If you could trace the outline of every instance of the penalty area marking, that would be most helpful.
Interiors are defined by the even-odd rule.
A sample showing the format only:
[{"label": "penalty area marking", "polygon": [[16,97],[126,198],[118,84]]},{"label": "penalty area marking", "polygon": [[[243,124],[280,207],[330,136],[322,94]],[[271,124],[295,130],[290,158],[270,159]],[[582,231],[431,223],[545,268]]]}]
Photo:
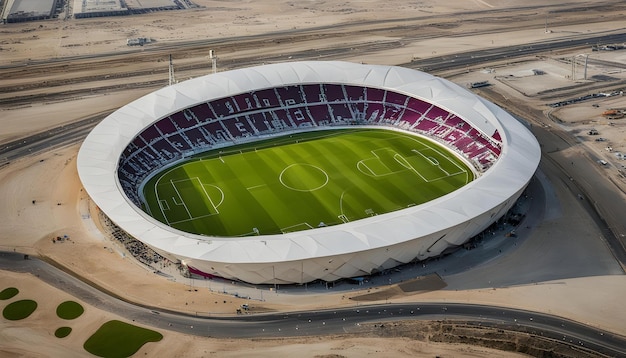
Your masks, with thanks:
[{"label": "penalty area marking", "polygon": [[159,206],[162,212],[163,211],[168,211],[170,210],[169,205],[166,200],[158,200]]},{"label": "penalty area marking", "polygon": [[439,166],[440,164],[438,160],[436,158],[432,157],[425,157],[425,159],[426,159],[432,163],[432,165]]},{"label": "penalty area marking", "polygon": [[280,229],[282,233],[287,233],[291,232],[300,231],[311,229],[313,229],[313,227],[309,224],[306,222],[302,222],[304,223],[301,223],[285,227]]},{"label": "penalty area marking", "polygon": [[[221,196],[220,201],[216,204],[209,195],[204,184],[201,182],[199,177],[192,177],[190,178],[176,180],[170,179],[169,181],[172,187],[176,192],[178,199],[174,196],[172,196],[172,202],[176,205],[184,207],[188,217],[187,219],[174,221],[170,221],[166,214],[164,209],[160,202],[163,201],[159,199],[159,206],[167,224],[172,225],[212,216],[219,214],[218,206],[220,206],[224,199],[224,194],[221,188],[214,185],[208,184],[207,185],[215,187],[219,191]],[[190,182],[193,187],[197,191],[204,194],[209,205],[205,206],[209,213],[205,215],[200,215],[194,216],[190,210],[178,188],[177,184],[186,182]],[[168,205],[169,212],[171,210]],[[201,191],[198,189],[201,188]],[[209,208],[212,207],[212,210]]]},{"label": "penalty area marking", "polygon": [[[217,209],[223,202],[225,198],[225,196],[223,190],[218,186],[211,184],[203,184],[200,182],[201,187],[202,185],[203,190],[211,202],[218,214],[219,214],[219,211]],[[205,186],[209,186],[213,187],[219,191],[220,193],[221,198],[219,202],[216,204],[213,203],[212,199],[211,199],[206,191]]]},{"label": "penalty area marking", "polygon": [[438,154],[441,158],[445,158],[448,162],[455,166],[459,170],[456,172],[450,173],[443,168],[438,160],[434,157],[425,155],[422,150],[412,149],[411,151],[422,157],[425,160],[429,162],[434,166],[436,166],[439,170],[445,174],[445,175],[427,180],[426,181],[428,182],[440,180],[447,177],[454,176],[461,174],[465,174],[466,178],[465,181],[466,185],[469,181],[468,171],[466,170],[453,160],[437,149],[424,144],[427,148],[424,150],[430,150]]},{"label": "penalty area marking", "polygon": [[[470,176],[468,171],[457,163],[456,161],[451,159],[447,154],[440,151],[439,148],[430,146],[427,142],[420,140],[417,138],[411,138],[420,145],[421,149],[412,149],[411,151],[421,156],[425,160],[429,162],[434,166],[437,166],[445,175],[437,178],[428,180],[424,179],[427,183],[428,182],[439,180],[449,176],[455,176],[461,174],[465,174],[465,184],[470,183]],[[458,171],[450,173],[444,169],[438,159],[434,157],[425,155],[421,152],[425,150],[430,150],[437,154],[442,158],[446,159],[450,163],[456,167]],[[408,170],[412,170],[419,175],[419,173],[412,167]],[[402,159],[406,161],[406,157]],[[401,162],[400,164],[404,166]]]},{"label": "penalty area marking", "polygon": [[[378,176],[374,171],[365,164],[364,160],[360,160],[356,165],[358,170],[364,174],[369,176],[376,177]],[[367,172],[364,171],[367,170]]]},{"label": "penalty area marking", "polygon": [[[362,159],[356,163],[357,170],[366,175],[377,178],[392,175],[401,172],[401,170],[392,170],[385,162],[378,153],[384,151],[390,151],[396,154],[393,155],[399,155],[395,150],[388,147],[385,147],[370,151],[374,157]],[[378,161],[386,169],[386,173],[381,174],[377,173],[365,163],[369,161],[372,162]],[[408,168],[400,163],[403,167]],[[366,169],[368,172],[363,171]]]},{"label": "penalty area marking", "polygon": [[[182,205],[185,209],[189,217],[191,218],[193,217],[190,212],[183,199],[182,196],[178,190],[178,189],[176,186],[174,181],[170,179],[170,183],[176,192],[177,195],[180,200],[180,204],[177,203],[174,199],[174,197],[172,197],[173,200],[176,205]],[[165,215],[165,213],[162,214]]]}]

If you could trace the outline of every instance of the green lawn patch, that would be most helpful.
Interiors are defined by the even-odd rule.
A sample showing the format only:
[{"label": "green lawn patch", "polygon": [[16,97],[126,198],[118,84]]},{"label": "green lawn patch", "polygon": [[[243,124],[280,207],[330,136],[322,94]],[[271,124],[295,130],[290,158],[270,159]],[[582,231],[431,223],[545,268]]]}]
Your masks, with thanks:
[{"label": "green lawn patch", "polygon": [[474,180],[474,173],[464,161],[444,147],[426,138],[398,131],[359,128],[355,129],[329,130],[293,134],[207,152],[158,173],[144,185],[145,210],[157,220],[182,231],[209,236],[242,236],[284,233],[340,224],[403,209],[430,201],[452,192]]},{"label": "green lawn patch", "polygon": [[72,301],[66,301],[58,305],[56,312],[58,316],[63,319],[70,320],[74,319],[82,315],[85,309],[79,303]]},{"label": "green lawn patch", "polygon": [[13,287],[10,287],[5,289],[0,292],[0,300],[6,300],[11,298],[15,296],[19,293],[19,290],[17,288]]},{"label": "green lawn patch", "polygon": [[19,320],[24,319],[31,315],[35,311],[37,307],[37,303],[35,301],[26,299],[28,300],[21,300],[13,302],[9,304],[4,308],[3,313],[4,318],[10,320]]},{"label": "green lawn patch", "polygon": [[54,331],[56,332],[54,333],[57,338],[62,338],[66,337],[71,333],[72,329],[71,327],[61,327]]},{"label": "green lawn patch", "polygon": [[158,342],[164,337],[158,332],[129,324],[120,321],[114,320],[104,323],[84,344],[84,349],[91,354],[101,357],[128,357],[134,354],[145,344],[149,342]]}]

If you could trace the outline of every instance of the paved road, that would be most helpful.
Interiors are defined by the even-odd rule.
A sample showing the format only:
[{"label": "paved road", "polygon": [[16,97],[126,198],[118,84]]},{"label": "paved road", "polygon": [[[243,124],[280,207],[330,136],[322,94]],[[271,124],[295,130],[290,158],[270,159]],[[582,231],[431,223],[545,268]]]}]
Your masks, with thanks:
[{"label": "paved road", "polygon": [[[626,32],[583,36],[578,34],[570,39],[562,39],[526,44],[473,51],[418,60],[400,65],[404,67],[423,70],[435,74],[446,70],[467,68],[480,63],[487,63],[495,61],[510,60],[517,58],[569,48],[588,46],[595,44],[618,43],[626,42]],[[36,153],[62,144],[73,143],[83,140],[92,128],[111,112],[103,112],[73,123],[62,126],[8,143],[0,144],[0,165],[23,156]],[[318,52],[303,51],[299,53],[289,53],[293,60],[317,59],[322,55]],[[191,41],[181,44],[168,45],[181,51],[187,47],[200,45],[202,41]],[[40,65],[67,60],[69,58],[44,60]],[[240,63],[234,63],[231,65],[240,67],[247,65],[246,58]],[[102,56],[89,55],[75,58],[82,59]],[[155,48],[151,51],[162,51],[164,48]]]},{"label": "paved road", "polygon": [[401,66],[432,72],[455,69],[461,69],[481,63],[489,63],[497,61],[512,61],[517,58],[579,47],[587,47],[587,51],[591,51],[591,45],[601,44],[622,43],[626,42],[626,33],[595,35],[581,37],[577,35],[569,39],[552,40],[512,46],[483,49],[450,55],[434,57],[415,61]]},{"label": "paved road", "polygon": [[0,144],[0,167],[20,158],[45,151],[48,151],[57,147],[75,143],[82,141],[95,126],[111,112],[97,113],[83,119],[23,138],[9,142]]},{"label": "paved road", "polygon": [[0,252],[0,269],[31,273],[43,281],[95,307],[152,327],[207,337],[227,338],[316,336],[330,334],[360,332],[364,323],[397,321],[407,319],[435,319],[460,320],[472,324],[525,332],[610,356],[626,357],[626,338],[560,317],[522,310],[482,305],[450,303],[419,303],[375,305],[316,311],[246,315],[223,317],[202,317],[161,310],[154,307],[140,306],[116,298],[37,258],[24,259],[22,254],[11,252]]}]

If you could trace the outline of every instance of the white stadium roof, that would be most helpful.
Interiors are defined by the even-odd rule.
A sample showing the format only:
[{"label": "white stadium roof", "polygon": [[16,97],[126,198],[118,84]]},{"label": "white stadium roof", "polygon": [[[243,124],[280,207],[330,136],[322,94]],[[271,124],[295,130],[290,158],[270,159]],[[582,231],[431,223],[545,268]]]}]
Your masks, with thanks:
[{"label": "white stadium roof", "polygon": [[[91,198],[112,221],[132,236],[171,258],[175,257],[206,273],[253,283],[301,283],[319,279],[331,281],[339,278],[364,275],[375,270],[437,255],[449,247],[459,245],[486,228],[509,209],[525,188],[537,168],[540,157],[540,146],[528,129],[499,107],[446,80],[410,69],[390,66],[365,65],[343,62],[293,62],[267,65],[224,72],[197,78],[157,90],[121,108],[103,120],[86,138],[78,154],[78,169],[81,181]],[[344,224],[276,235],[266,235],[236,238],[208,237],[180,232],[153,219],[129,201],[121,189],[117,176],[117,164],[123,151],[142,129],[171,114],[203,102],[260,89],[286,86],[304,83],[335,83],[382,88],[428,101],[462,118],[484,133],[500,132],[503,150],[495,164],[471,183],[447,195],[421,205]]]}]

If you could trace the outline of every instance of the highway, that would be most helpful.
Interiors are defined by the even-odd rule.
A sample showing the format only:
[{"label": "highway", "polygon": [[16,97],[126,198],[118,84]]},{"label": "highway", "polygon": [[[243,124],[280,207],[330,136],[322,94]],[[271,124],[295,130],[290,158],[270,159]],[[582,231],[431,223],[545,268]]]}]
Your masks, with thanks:
[{"label": "highway", "polygon": [[0,167],[20,158],[30,155],[53,149],[57,147],[84,141],[83,140],[95,126],[111,112],[103,112],[94,114],[86,118],[64,125],[9,142],[0,145]]},{"label": "highway", "polygon": [[474,66],[478,63],[492,63],[498,61],[506,61],[515,62],[515,60],[523,57],[554,52],[565,49],[570,49],[580,47],[586,49],[583,51],[590,51],[592,45],[598,44],[617,43],[621,43],[626,42],[626,33],[596,35],[598,34],[583,37],[577,36],[570,39],[560,39],[512,46],[492,48],[460,53],[417,60],[400,66],[417,69],[431,73],[435,73],[446,70],[457,69],[463,69],[469,66]]},{"label": "highway", "polygon": [[[403,64],[401,66],[425,71],[436,74],[446,71],[471,67],[496,61],[513,61],[520,58],[569,48],[582,47],[589,47],[593,44],[617,43],[626,42],[626,32],[622,33],[594,34],[586,36],[579,35],[571,39],[558,39],[549,41],[465,52],[452,55],[438,56],[417,60]],[[83,140],[92,128],[110,112],[95,114],[87,118],[14,141],[0,145],[0,165],[10,161],[64,144],[75,143]],[[307,60],[318,59],[323,54],[319,51],[304,51],[299,53],[289,53],[293,60]],[[187,46],[196,46],[205,42],[192,42],[167,46],[166,50],[173,46],[179,51],[183,51]],[[248,57],[237,61],[232,61],[231,66],[236,67],[250,65]],[[90,55],[86,56],[72,57],[73,60],[92,58],[96,56]],[[61,59],[52,59],[39,65],[57,62]],[[154,48],[149,51],[163,51],[163,48]],[[146,85],[155,85],[150,82]],[[324,53],[324,57],[329,54]]]},{"label": "highway", "polygon": [[454,303],[420,303],[373,305],[365,305],[325,310],[263,314],[248,314],[229,316],[192,315],[169,311],[164,311],[154,307],[136,305],[104,292],[56,267],[36,258],[25,259],[23,254],[12,252],[0,252],[0,269],[33,274],[43,281],[99,309],[119,315],[133,321],[159,329],[170,330],[193,335],[218,338],[242,338],[315,336],[346,333],[357,333],[363,329],[362,325],[368,323],[379,323],[412,319],[435,320],[456,320],[472,325],[494,327],[501,329],[523,332],[550,340],[558,341],[576,348],[615,357],[626,357],[626,338],[577,322],[556,316],[516,309],[483,305]]}]

